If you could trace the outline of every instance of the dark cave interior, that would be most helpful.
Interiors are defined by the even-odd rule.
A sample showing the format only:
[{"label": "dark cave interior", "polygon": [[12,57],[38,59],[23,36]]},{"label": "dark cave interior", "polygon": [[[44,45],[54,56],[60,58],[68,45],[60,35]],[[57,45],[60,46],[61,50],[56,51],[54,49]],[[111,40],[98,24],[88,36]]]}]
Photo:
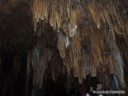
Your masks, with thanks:
[{"label": "dark cave interior", "polygon": [[[71,76],[72,78],[69,85],[70,87],[67,88],[67,76],[68,78],[67,72],[62,73],[62,71],[64,71],[67,69],[63,69],[64,65],[62,63],[63,61],[61,57],[57,48],[57,39],[56,34],[52,28],[48,23],[45,23],[46,31],[44,28],[44,33],[41,33],[43,37],[39,37],[38,34],[33,31],[32,14],[32,13],[30,8],[28,4],[22,3],[18,5],[14,7],[16,8],[11,9],[11,13],[9,12],[6,13],[0,12],[0,96],[33,96],[32,93],[33,87],[35,88],[36,92],[36,96],[72,96],[74,93],[74,96],[82,96],[80,95],[82,92],[84,88],[87,92],[90,85],[95,85],[98,81],[98,77],[90,77],[90,75],[88,75],[86,81],[85,79],[83,84],[79,84],[78,82],[78,78]],[[32,49],[36,44],[38,45],[37,41],[43,41],[47,40],[46,44],[45,42],[45,47],[53,51],[53,54],[48,64],[48,67],[45,73],[42,88],[38,90],[38,86],[33,86],[33,69],[30,73],[29,77],[27,77],[27,55],[28,51]],[[61,70],[59,74],[58,71],[56,71],[57,77],[56,76],[54,81],[52,78],[52,70],[57,70]],[[55,66],[54,61],[58,62],[59,69],[56,69],[58,68],[53,66]],[[126,69],[125,72],[125,76],[126,76],[128,72]],[[118,42],[123,42],[123,40],[119,39]],[[116,38],[122,38],[120,37],[116,36],[118,37]],[[127,78],[125,78],[126,80],[127,82]],[[53,67],[53,69],[50,68]],[[39,21],[42,22],[44,21]]]}]

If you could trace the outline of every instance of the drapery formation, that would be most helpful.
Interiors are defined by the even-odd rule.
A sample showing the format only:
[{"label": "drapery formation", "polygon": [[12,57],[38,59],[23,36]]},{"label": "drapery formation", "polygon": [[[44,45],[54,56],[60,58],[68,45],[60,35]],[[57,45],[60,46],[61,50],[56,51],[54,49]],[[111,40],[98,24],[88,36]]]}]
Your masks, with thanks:
[{"label": "drapery formation", "polygon": [[[123,37],[125,42],[127,42],[128,40],[127,36],[128,34],[128,10],[127,12],[128,1],[126,0],[34,0],[33,2],[32,9],[33,15],[34,29],[37,34],[40,32],[37,27],[38,27],[37,23],[38,23],[40,19],[41,19],[50,24],[51,27],[55,30],[58,37],[58,40],[57,47],[59,51],[60,55],[63,60],[63,63],[66,67],[69,75],[71,71],[73,71],[74,77],[78,77],[80,83],[82,83],[82,79],[86,79],[86,75],[90,73],[92,77],[98,76],[97,75],[97,73],[107,72],[110,74],[116,74],[122,86],[125,86],[124,79],[124,69],[123,71],[124,64],[123,57],[124,55],[127,59],[127,52],[123,53],[120,51],[116,36],[121,36]],[[42,64],[41,66],[45,67],[45,63],[40,63]],[[109,77],[106,76],[106,81],[108,80],[109,83]],[[123,47],[124,50],[126,50],[126,47]]]}]

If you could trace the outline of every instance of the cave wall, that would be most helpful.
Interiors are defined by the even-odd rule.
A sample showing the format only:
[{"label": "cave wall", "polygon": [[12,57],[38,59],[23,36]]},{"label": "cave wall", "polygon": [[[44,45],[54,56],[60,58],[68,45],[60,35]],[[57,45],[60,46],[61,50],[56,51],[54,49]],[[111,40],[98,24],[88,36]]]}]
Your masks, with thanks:
[{"label": "cave wall", "polygon": [[[26,83],[27,71],[27,53],[29,48],[30,50],[34,43],[32,39],[33,30],[32,19],[32,13],[29,5],[25,3],[22,2],[12,7],[7,7],[7,5],[5,9],[4,6],[2,11],[0,11],[0,62],[0,96],[25,96]],[[6,3],[5,4],[6,6]]]}]

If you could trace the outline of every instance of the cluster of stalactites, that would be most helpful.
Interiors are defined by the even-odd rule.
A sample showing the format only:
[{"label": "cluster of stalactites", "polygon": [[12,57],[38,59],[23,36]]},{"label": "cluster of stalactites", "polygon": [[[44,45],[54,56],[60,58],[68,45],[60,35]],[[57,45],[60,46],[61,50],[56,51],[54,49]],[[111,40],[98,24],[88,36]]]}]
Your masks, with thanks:
[{"label": "cluster of stalactites", "polygon": [[[74,32],[78,25],[78,20],[79,22],[82,17],[82,22],[86,22],[87,21],[83,19],[86,17],[88,17],[88,18],[93,20],[94,24],[96,25],[99,30],[101,26],[101,22],[105,23],[105,24],[107,23],[111,29],[112,30],[117,32],[117,33],[121,31],[119,29],[122,29],[124,32],[124,29],[123,22],[121,14],[125,14],[126,12],[126,11],[123,7],[121,0],[97,0],[76,0],[34,0],[33,3],[32,7],[34,24],[36,31],[36,25],[40,17],[43,21],[45,19],[53,28],[54,29],[58,30],[61,26],[62,27],[65,33],[71,37],[76,32]],[[120,28],[117,27],[116,25],[119,25]],[[116,24],[113,23],[116,22]]]},{"label": "cluster of stalactites", "polygon": [[[99,72],[108,71],[117,75],[120,80],[122,86],[124,86],[124,82],[123,63],[122,56],[116,43],[116,34],[120,35],[124,35],[126,31],[125,30],[124,24],[123,15],[125,15],[125,9],[123,9],[123,6],[121,0],[68,0],[34,0],[32,8],[33,14],[34,28],[36,32],[37,27],[37,23],[39,19],[45,20],[45,21],[51,25],[54,30],[57,30],[58,34],[58,42],[57,46],[64,63],[64,65],[66,65],[69,75],[71,70],[72,71],[73,71],[74,76],[79,78],[79,82],[81,83],[83,78],[86,79],[86,75],[90,73],[92,77],[93,76],[97,76],[98,71]],[[61,28],[62,30],[59,29]]]},{"label": "cluster of stalactites", "polygon": [[[59,28],[63,26],[63,28],[64,26],[65,32],[69,31],[69,30],[73,32],[74,31],[76,31],[72,29],[75,28],[76,30],[77,26],[77,22],[79,11],[78,7],[76,6],[78,5],[72,5],[72,1],[70,0],[34,0],[33,6],[32,7],[33,13],[33,17],[35,29],[35,31],[37,26],[36,25],[40,17],[43,21],[45,18],[46,22],[47,22],[52,26],[54,30],[58,30],[59,32]],[[65,29],[66,26],[65,25],[65,24],[69,26],[68,27],[68,28]],[[72,34],[74,33],[70,33],[70,36],[74,35]],[[68,34],[67,32],[66,34]]]}]

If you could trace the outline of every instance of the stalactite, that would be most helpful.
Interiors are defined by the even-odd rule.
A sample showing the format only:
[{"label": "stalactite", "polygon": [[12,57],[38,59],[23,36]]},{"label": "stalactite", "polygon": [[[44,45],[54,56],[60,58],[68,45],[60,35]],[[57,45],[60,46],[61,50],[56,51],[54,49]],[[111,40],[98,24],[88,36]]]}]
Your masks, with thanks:
[{"label": "stalactite", "polygon": [[65,46],[67,49],[70,44],[70,41],[68,36],[66,36],[64,40],[65,44]]},{"label": "stalactite", "polygon": [[114,73],[113,76],[114,82],[116,89],[119,89],[119,82],[117,77]]},{"label": "stalactite", "polygon": [[66,48],[64,39],[65,37],[63,33],[61,32],[59,32],[58,38],[58,42],[57,46],[59,50],[60,54],[60,55],[63,59],[65,56]]},{"label": "stalactite", "polygon": [[[48,61],[49,61],[52,55],[52,52],[48,49],[42,46],[36,46],[32,51],[32,57],[31,58],[32,62],[31,60],[32,64],[33,76],[33,93],[32,92],[33,96],[35,96],[34,93],[35,94],[37,89],[35,88],[42,88],[42,86],[44,78],[43,78],[48,65]],[[29,68],[28,72],[30,70]]]},{"label": "stalactite", "polygon": [[27,55],[27,77],[28,77],[31,71],[31,66],[30,68],[31,64],[31,52],[30,49]]},{"label": "stalactite", "polygon": [[123,69],[124,65],[121,55],[121,53],[119,51],[118,47],[115,47],[113,51],[113,53],[115,64],[115,71],[117,72],[115,72],[117,75],[119,79],[120,77],[120,82],[123,87],[125,86],[124,79],[124,73]]}]

